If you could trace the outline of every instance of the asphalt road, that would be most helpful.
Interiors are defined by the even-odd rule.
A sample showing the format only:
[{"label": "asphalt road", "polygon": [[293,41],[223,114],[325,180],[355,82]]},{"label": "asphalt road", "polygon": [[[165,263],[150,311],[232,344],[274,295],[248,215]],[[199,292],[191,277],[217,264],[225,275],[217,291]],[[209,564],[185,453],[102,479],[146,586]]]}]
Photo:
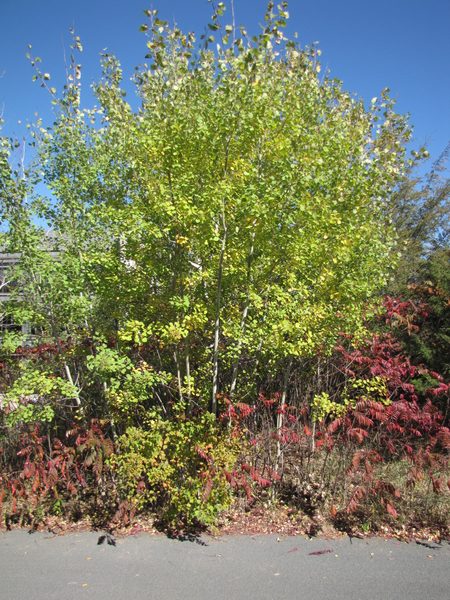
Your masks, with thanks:
[{"label": "asphalt road", "polygon": [[100,533],[84,533],[56,536],[46,533],[28,534],[25,530],[0,534],[0,600],[66,600],[92,598],[99,600],[223,600],[247,599],[264,600],[329,600],[450,600],[450,543],[423,545],[378,539],[364,540],[343,538],[335,540],[307,539],[296,537],[277,538],[273,536],[205,538],[195,541],[180,541],[146,535],[132,536],[116,540],[116,545],[98,544]]}]

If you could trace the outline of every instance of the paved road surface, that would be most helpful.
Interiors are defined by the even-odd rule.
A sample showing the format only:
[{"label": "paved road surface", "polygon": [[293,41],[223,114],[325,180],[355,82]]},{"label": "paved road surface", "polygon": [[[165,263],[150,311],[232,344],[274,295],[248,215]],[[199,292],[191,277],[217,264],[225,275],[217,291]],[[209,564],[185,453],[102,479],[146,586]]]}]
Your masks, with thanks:
[{"label": "paved road surface", "polygon": [[244,599],[269,600],[450,600],[450,544],[431,545],[407,544],[394,541],[349,539],[332,540],[266,537],[225,537],[214,540],[205,537],[200,541],[183,541],[140,535],[116,540],[116,546],[98,543],[100,534],[86,533],[58,536],[42,533],[28,534],[25,530],[0,534],[0,600],[77,600],[81,599],[112,600],[231,600]]}]

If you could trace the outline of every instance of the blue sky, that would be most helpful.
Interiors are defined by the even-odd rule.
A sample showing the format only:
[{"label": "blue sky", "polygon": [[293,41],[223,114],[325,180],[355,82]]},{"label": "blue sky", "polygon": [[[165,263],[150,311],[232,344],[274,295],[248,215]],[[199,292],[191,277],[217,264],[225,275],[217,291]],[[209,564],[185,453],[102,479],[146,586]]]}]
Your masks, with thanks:
[{"label": "blue sky", "polygon": [[[331,74],[343,80],[345,88],[368,101],[387,85],[396,99],[398,112],[410,113],[414,131],[414,146],[426,144],[433,158],[437,158],[450,138],[450,0],[290,0],[289,7],[291,16],[289,32],[297,31],[302,45],[318,41],[322,51],[323,65],[331,70]],[[36,112],[48,122],[51,118],[49,95],[31,81],[32,69],[25,57],[28,42],[33,45],[33,52],[43,59],[43,69],[52,74],[52,85],[61,85],[64,77],[64,47],[69,48],[68,30],[73,25],[84,44],[83,60],[83,79],[86,86],[99,76],[99,53],[106,47],[122,61],[126,75],[131,76],[133,67],[144,61],[145,37],[137,31],[145,19],[143,12],[145,8],[158,8],[162,17],[176,21],[181,28],[201,33],[211,11],[207,0],[0,0],[0,108],[6,122],[4,132],[22,137],[25,127],[16,122],[32,120]],[[266,0],[235,0],[236,20],[253,32],[257,31],[264,13]]]}]

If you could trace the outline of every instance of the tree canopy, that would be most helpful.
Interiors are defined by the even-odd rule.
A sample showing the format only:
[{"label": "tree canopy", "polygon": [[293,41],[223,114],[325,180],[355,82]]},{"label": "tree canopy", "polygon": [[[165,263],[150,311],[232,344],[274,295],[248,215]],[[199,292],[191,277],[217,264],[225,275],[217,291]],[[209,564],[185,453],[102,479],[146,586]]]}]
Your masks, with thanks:
[{"label": "tree canopy", "polygon": [[[86,109],[80,102],[81,68],[74,56],[82,45],[75,35],[70,75],[61,95],[48,86],[48,74],[40,72],[38,60],[32,59],[39,80],[50,91],[55,107],[55,123],[34,130],[38,154],[36,172],[52,193],[52,198],[35,197],[25,205],[19,202],[22,232],[40,231],[30,252],[23,252],[22,291],[33,321],[51,336],[115,335],[122,343],[152,341],[159,349],[165,370],[178,372],[180,394],[210,396],[210,407],[215,412],[217,392],[227,393],[250,383],[257,365],[276,369],[290,357],[300,357],[331,348],[338,332],[356,330],[368,301],[386,282],[393,259],[394,233],[390,218],[391,196],[406,170],[405,145],[410,133],[405,119],[396,114],[386,89],[365,108],[364,102],[343,90],[341,82],[322,74],[317,47],[301,48],[282,32],[288,16],[285,4],[276,9],[269,3],[262,32],[253,38],[222,23],[225,6],[219,2],[206,35],[197,43],[193,34],[187,34],[159,19],[156,11],[147,11],[148,23],[142,27],[148,40],[146,62],[135,71],[134,80],[140,106],[134,109],[121,86],[122,70],[116,57],[102,55],[103,77],[93,86],[98,104]],[[52,229],[58,261],[39,248],[42,228]],[[34,216],[44,219],[45,225],[37,227]],[[24,250],[20,235],[16,243]]]}]

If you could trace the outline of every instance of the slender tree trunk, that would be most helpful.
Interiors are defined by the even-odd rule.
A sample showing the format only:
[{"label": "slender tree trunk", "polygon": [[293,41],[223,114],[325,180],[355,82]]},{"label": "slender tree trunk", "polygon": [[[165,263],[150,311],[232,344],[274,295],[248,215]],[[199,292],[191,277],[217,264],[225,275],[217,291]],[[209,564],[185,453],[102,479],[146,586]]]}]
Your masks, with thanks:
[{"label": "slender tree trunk", "polygon": [[180,401],[183,402],[184,398],[182,388],[182,382],[180,365],[178,357],[178,353],[176,350],[174,353],[174,359],[176,364],[177,376],[179,395]]},{"label": "slender tree trunk", "polygon": [[108,385],[106,381],[104,381],[103,384],[103,392],[105,401],[105,405],[106,405],[108,409],[110,425],[111,427],[112,439],[115,440],[118,436],[116,427],[115,420],[110,410],[110,404],[108,400],[108,389],[109,391]]},{"label": "slender tree trunk", "polygon": [[292,358],[290,358],[285,371],[284,375],[283,388],[281,400],[280,405],[280,410],[277,416],[277,425],[276,429],[277,435],[277,451],[275,468],[275,472],[278,472],[281,466],[281,471],[283,464],[283,453],[281,447],[280,436],[284,421],[284,410],[286,405],[287,391],[292,364]]},{"label": "slender tree trunk", "polygon": [[[218,388],[219,362],[220,321],[220,315],[222,295],[222,286],[224,262],[227,242],[227,227],[225,203],[225,199],[223,196],[222,201],[222,209],[221,216],[223,232],[219,261],[217,285],[215,315],[214,336],[212,365],[213,369],[212,391],[209,408],[210,412],[217,416],[218,412],[217,398]],[[224,179],[227,177],[228,170],[229,150],[231,139],[231,134],[225,145],[225,151],[223,175]]]},{"label": "slender tree trunk", "polygon": [[[75,389],[76,391],[75,401],[78,408],[81,404],[81,400],[80,400],[78,387],[76,386],[69,366],[64,358],[63,365],[65,374],[67,379]],[[52,318],[51,323],[52,331],[52,335],[56,342],[58,349],[59,354],[62,355],[62,349],[58,333],[53,317]]]},{"label": "slender tree trunk", "polygon": [[[245,333],[246,322],[249,309],[250,299],[251,269],[254,253],[254,246],[256,231],[253,229],[249,251],[247,259],[247,280],[246,284],[247,288],[246,293],[246,298],[244,308],[242,314],[240,328],[240,336],[238,341],[236,357],[233,367],[230,389],[230,401],[233,396],[236,388],[238,372],[243,340],[243,337]],[[253,226],[257,225],[254,221]]]},{"label": "slender tree trunk", "polygon": [[[318,356],[317,361],[317,371],[316,392],[320,394],[321,388],[322,390],[321,381],[320,356]],[[313,421],[312,426],[311,448],[311,452],[314,453],[316,448],[315,438],[316,432],[316,423],[317,422]]]},{"label": "slender tree trunk", "polygon": [[217,415],[217,394],[218,392],[219,356],[220,324],[220,312],[221,308],[222,286],[224,259],[227,240],[227,232],[225,219],[225,215],[223,213],[223,221],[224,231],[219,260],[218,280],[217,284],[216,303],[216,314],[214,330],[213,361],[213,371],[212,392],[209,409],[212,413]]},{"label": "slender tree trunk", "polygon": [[190,412],[191,408],[191,383],[190,368],[190,364],[189,349],[186,354],[186,360],[185,358],[186,366],[186,374],[187,384],[188,404],[189,404],[188,409]]},{"label": "slender tree trunk", "polygon": [[75,384],[73,379],[69,365],[65,362],[64,363],[64,368],[66,376],[68,380],[77,391],[77,393],[75,399],[77,406],[80,406],[81,402],[79,397],[78,388]]}]

